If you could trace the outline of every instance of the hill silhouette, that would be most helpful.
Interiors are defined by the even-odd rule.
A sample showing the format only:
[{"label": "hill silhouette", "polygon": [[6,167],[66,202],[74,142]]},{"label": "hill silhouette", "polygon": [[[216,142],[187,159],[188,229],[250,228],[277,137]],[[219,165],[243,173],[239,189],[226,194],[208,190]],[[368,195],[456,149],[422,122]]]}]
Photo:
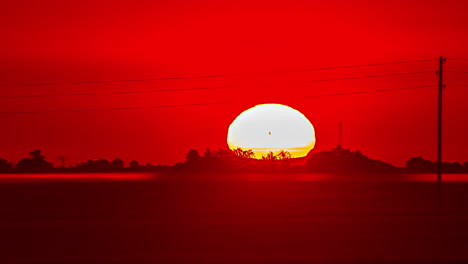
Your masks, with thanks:
[{"label": "hill silhouette", "polygon": [[307,171],[314,172],[396,172],[396,167],[389,163],[374,159],[372,159],[365,155],[359,150],[354,151],[338,146],[330,150],[309,154],[306,161]]}]

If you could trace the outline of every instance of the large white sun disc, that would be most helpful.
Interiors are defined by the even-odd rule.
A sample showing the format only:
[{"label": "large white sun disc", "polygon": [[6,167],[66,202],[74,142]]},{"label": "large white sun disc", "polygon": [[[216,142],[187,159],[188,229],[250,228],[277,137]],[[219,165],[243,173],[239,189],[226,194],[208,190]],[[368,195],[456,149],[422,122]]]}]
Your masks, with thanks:
[{"label": "large white sun disc", "polygon": [[293,157],[304,157],[314,146],[316,141],[314,128],[308,119],[300,112],[290,107],[279,104],[261,104],[251,108],[243,112],[233,121],[228,130],[227,142],[231,150],[232,149],[240,148],[244,150],[251,149],[255,154],[255,158],[260,158],[270,152],[278,152],[282,150],[290,152]]}]

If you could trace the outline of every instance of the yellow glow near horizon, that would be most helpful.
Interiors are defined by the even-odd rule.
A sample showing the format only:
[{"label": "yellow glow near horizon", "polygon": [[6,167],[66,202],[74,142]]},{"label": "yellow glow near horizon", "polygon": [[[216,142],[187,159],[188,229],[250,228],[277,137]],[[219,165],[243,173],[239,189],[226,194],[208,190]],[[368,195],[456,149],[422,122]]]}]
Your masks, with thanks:
[{"label": "yellow glow near horizon", "polygon": [[303,157],[307,155],[310,150],[314,148],[316,140],[314,128],[308,119],[300,112],[288,106],[279,104],[260,104],[244,111],[233,121],[228,130],[227,141],[229,148],[233,150],[239,148],[246,150],[250,149],[255,153],[255,158],[260,159],[271,151],[276,153],[282,150],[290,152],[293,158]]}]

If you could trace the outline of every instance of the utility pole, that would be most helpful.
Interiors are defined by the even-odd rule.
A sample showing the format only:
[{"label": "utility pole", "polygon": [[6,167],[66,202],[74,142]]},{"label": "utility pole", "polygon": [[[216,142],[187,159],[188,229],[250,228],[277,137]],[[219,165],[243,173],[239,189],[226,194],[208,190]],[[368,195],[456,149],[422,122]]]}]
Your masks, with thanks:
[{"label": "utility pole", "polygon": [[438,141],[437,145],[438,149],[437,156],[437,181],[439,190],[442,182],[442,114],[443,92],[443,87],[444,89],[443,80],[443,65],[445,60],[444,57],[440,57],[439,60],[439,69],[438,74],[439,80],[438,78],[439,83],[438,84]]}]

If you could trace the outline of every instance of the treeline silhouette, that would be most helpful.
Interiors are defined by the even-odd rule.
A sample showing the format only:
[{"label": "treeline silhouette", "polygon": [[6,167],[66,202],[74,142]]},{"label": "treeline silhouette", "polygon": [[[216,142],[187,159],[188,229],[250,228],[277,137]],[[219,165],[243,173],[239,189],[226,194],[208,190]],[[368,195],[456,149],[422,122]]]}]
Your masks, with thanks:
[{"label": "treeline silhouette", "polygon": [[41,150],[34,150],[29,153],[29,157],[21,159],[16,165],[6,159],[0,158],[0,173],[48,173],[61,172],[59,173],[67,172],[71,173],[76,172],[161,172],[170,168],[170,166],[162,165],[153,165],[149,163],[145,165],[140,165],[138,161],[131,161],[127,166],[122,159],[118,158],[110,161],[106,159],[88,160],[86,162],[82,162],[73,166],[65,167],[54,167],[52,163],[47,161]]},{"label": "treeline silhouette", "polygon": [[[271,152],[259,159],[255,159],[254,151],[238,149],[232,150],[224,149],[212,150],[208,148],[201,154],[197,149],[190,149],[186,154],[185,161],[170,166],[164,165],[140,164],[136,159],[126,164],[120,157],[113,160],[101,159],[91,160],[67,167],[55,167],[51,162],[47,161],[41,150],[33,150],[28,157],[23,158],[16,164],[0,157],[0,173],[53,173],[57,172],[64,173],[107,172],[217,172],[221,171],[232,172],[246,171],[251,172],[309,172],[332,173],[359,172],[386,173],[400,172],[417,173],[436,173],[437,169],[436,162],[424,159],[422,156],[412,157],[407,161],[405,167],[396,167],[389,163],[370,158],[358,150],[355,151],[338,146],[330,150],[312,153],[303,158],[291,158],[291,154],[286,151],[280,151],[276,153]],[[453,162],[442,162],[442,169],[443,173],[468,173],[468,161],[463,163]]]},{"label": "treeline silhouette", "polygon": [[[413,157],[409,159],[406,163],[406,167],[409,172],[418,173],[435,173],[437,170],[437,163],[425,159],[421,156],[416,156],[418,157]],[[442,172],[447,173],[468,173],[468,161],[462,163],[454,162],[442,162]]]},{"label": "treeline silhouette", "polygon": [[254,159],[254,152],[251,150],[243,150],[239,148],[232,151],[224,149],[212,150],[207,148],[202,155],[196,149],[192,149],[187,152],[185,161],[180,163],[175,164],[172,168],[176,171],[192,171],[196,172],[219,171],[250,171],[254,172],[259,171],[286,171],[298,169],[292,165],[291,153],[285,151],[281,151],[277,153],[270,152],[261,159]]}]

